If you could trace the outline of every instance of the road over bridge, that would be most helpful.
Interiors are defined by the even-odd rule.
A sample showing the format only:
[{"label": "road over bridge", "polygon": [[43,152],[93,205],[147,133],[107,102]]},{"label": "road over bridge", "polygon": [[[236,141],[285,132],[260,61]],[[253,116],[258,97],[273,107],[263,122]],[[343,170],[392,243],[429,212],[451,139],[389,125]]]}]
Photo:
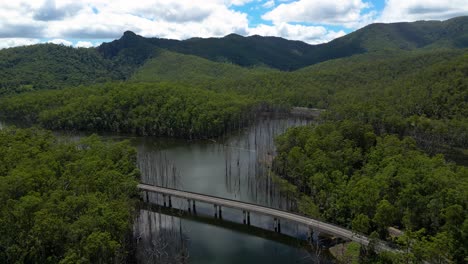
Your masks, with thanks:
[{"label": "road over bridge", "polygon": [[[191,201],[197,201],[214,205],[216,214],[219,207],[219,213],[221,216],[221,207],[224,207],[242,210],[244,214],[244,222],[250,222],[250,212],[252,212],[273,217],[275,221],[275,230],[280,230],[280,219],[291,221],[308,227],[315,232],[321,232],[338,237],[356,242],[367,247],[370,242],[369,238],[363,235],[358,234],[348,229],[304,216],[281,210],[254,204],[233,200],[217,197],[196,193],[161,187],[144,184],[138,184],[138,188],[142,191],[162,194],[165,198],[166,196],[170,205],[170,197],[176,197],[186,199],[189,201],[189,209]],[[396,251],[383,242],[378,240],[375,246],[378,251]],[[195,203],[192,204],[195,210]]]}]

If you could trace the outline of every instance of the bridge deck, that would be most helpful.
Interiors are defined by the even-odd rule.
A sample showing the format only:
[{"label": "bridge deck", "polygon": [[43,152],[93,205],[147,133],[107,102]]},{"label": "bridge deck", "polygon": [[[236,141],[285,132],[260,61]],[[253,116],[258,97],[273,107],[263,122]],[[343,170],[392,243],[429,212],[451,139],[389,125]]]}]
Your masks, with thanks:
[{"label": "bridge deck", "polygon": [[[211,204],[215,204],[220,206],[242,210],[261,214],[291,221],[310,227],[314,230],[351,240],[366,246],[369,244],[369,239],[366,237],[355,233],[348,229],[303,216],[289,212],[263,206],[243,202],[222,198],[184,191],[166,188],[143,184],[139,184],[138,188],[143,191],[152,192],[163,194],[176,197],[198,201]],[[385,248],[384,250],[389,250]]]}]

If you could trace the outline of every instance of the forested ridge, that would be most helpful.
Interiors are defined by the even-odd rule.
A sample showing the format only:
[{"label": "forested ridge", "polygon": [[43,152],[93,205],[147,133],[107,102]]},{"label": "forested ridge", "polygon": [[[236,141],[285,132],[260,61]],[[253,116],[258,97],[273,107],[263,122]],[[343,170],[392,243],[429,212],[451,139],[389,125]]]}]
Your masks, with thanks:
[{"label": "forested ridge", "polygon": [[289,41],[281,38],[256,36],[243,37],[236,34],[231,34],[223,38],[193,38],[182,41],[154,38],[143,38],[131,32],[127,32],[122,39],[101,45],[98,49],[106,54],[118,54],[120,50],[125,51],[128,42],[138,43],[138,47],[144,47],[144,51],[151,46],[189,55],[194,55],[218,62],[228,62],[247,67],[262,65],[286,71],[296,70],[314,64],[329,60],[375,51],[427,49],[442,48],[463,48],[468,47],[468,17],[460,17],[442,21],[421,21],[410,23],[372,24],[354,32],[325,44],[311,45],[298,41]]},{"label": "forested ridge", "polygon": [[234,33],[222,38],[194,38],[183,41],[153,38],[145,38],[129,31],[125,32],[120,39],[89,49],[68,47],[52,44],[44,44],[0,50],[0,95],[33,90],[56,88],[67,86],[86,85],[114,80],[125,80],[131,77],[134,72],[148,60],[165,50],[187,55],[192,55],[216,62],[227,63],[249,68],[255,67],[275,69],[285,71],[293,71],[325,61],[373,52],[450,49],[462,49],[468,47],[468,16],[441,21],[421,21],[410,23],[372,24],[328,43],[316,45],[311,45],[298,41],[292,41],[280,38],[255,36],[243,37]]},{"label": "forested ridge", "polygon": [[192,138],[206,138],[218,136],[247,124],[256,106],[255,101],[250,98],[228,93],[216,93],[202,89],[174,84],[166,83],[111,83],[87,87],[80,87],[23,94],[6,98],[1,101],[0,106],[3,118],[30,123],[37,123],[49,129],[66,130],[110,131],[143,135],[150,135]]},{"label": "forested ridge", "polygon": [[0,131],[0,205],[0,259],[2,263],[106,263],[125,262],[129,252],[135,200],[138,194],[136,187],[139,173],[135,166],[136,160],[136,152],[127,142],[115,143],[102,142],[98,137],[93,136],[74,143],[56,139],[51,132],[33,128],[29,129],[6,128]]},{"label": "forested ridge", "polygon": [[275,172],[280,176],[278,180],[285,193],[295,198],[300,212],[348,227],[358,232],[369,235],[373,238],[390,239],[387,227],[397,227],[405,232],[404,236],[395,239],[395,243],[405,249],[405,253],[366,257],[365,261],[373,262],[398,263],[408,261],[424,261],[437,262],[454,261],[461,264],[467,255],[468,229],[467,209],[468,187],[468,171],[466,167],[447,162],[442,155],[429,156],[417,148],[414,139],[407,137],[400,138],[396,135],[376,135],[373,128],[360,122],[347,120],[335,122],[327,122],[317,126],[293,128],[277,139],[278,154],[273,163]]},{"label": "forested ridge", "polygon": [[[316,125],[294,128],[276,139],[277,152],[272,171],[283,192],[293,199],[299,212],[347,227],[371,237],[392,241],[403,249],[402,254],[362,254],[360,261],[372,263],[464,262],[468,253],[468,169],[468,57],[467,16],[444,21],[423,21],[411,23],[374,24],[326,44],[317,45],[260,36],[243,37],[234,34],[221,38],[202,39],[196,38],[183,41],[145,38],[127,31],[122,38],[94,49],[80,49],[50,44],[0,50],[0,119],[57,130],[103,131],[193,139],[214,138],[247,126],[258,112],[267,110],[284,111],[294,106],[326,109]],[[61,142],[44,130],[7,128],[0,131],[0,198],[5,205],[0,209],[0,258],[9,262],[87,263],[102,262],[122,262],[128,254],[126,235],[131,224],[135,187],[138,180],[134,151],[125,143],[109,144],[92,137],[78,143]],[[397,239],[389,235],[388,227],[400,228],[405,234]]]},{"label": "forested ridge", "polygon": [[84,84],[89,84],[109,81],[111,80],[124,78],[122,71],[113,66],[110,61],[105,59],[93,49],[75,48],[52,44],[42,44],[38,45],[13,48],[0,51],[0,96],[6,94],[12,94],[44,89],[56,89]]}]

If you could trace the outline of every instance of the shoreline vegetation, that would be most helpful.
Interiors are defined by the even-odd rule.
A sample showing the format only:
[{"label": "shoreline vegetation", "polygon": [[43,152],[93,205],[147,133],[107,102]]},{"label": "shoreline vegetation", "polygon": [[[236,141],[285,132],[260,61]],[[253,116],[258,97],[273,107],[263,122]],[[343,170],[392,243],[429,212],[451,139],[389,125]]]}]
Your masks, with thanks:
[{"label": "shoreline vegetation", "polygon": [[[399,254],[387,253],[379,256],[367,255],[363,259],[368,262],[385,261],[435,261],[440,258],[451,259],[456,262],[462,262],[467,253],[465,246],[468,223],[464,209],[467,205],[468,168],[446,161],[442,155],[429,156],[417,148],[415,140],[409,137],[401,139],[394,135],[377,136],[371,126],[349,121],[327,122],[319,125],[293,128],[277,138],[276,143],[278,153],[273,162],[273,170],[278,176],[276,180],[283,192],[291,199],[295,199],[297,210],[301,213],[343,226],[377,239],[389,240],[402,248],[405,253]],[[396,239],[391,238],[387,228],[394,226],[403,230],[404,234]]]}]

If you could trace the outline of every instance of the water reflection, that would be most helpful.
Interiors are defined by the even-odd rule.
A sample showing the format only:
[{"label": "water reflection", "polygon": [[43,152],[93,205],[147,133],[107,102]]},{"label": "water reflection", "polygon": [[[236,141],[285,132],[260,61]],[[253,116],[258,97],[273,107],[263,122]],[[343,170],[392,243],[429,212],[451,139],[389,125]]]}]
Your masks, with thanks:
[{"label": "water reflection", "polygon": [[287,201],[280,199],[278,191],[272,182],[270,175],[269,167],[275,153],[274,144],[274,138],[285,131],[288,127],[307,124],[311,120],[296,118],[277,118],[263,116],[254,125],[238,133],[216,141],[203,141],[189,142],[177,140],[169,140],[146,137],[134,139],[138,150],[139,167],[142,173],[142,182],[167,187],[196,192],[232,199],[260,204],[279,208],[288,209]]},{"label": "water reflection", "polygon": [[140,263],[319,263],[330,263],[331,261],[307,251],[298,246],[291,245],[291,241],[287,242],[280,242],[254,235],[249,235],[238,231],[231,227],[227,228],[221,225],[207,224],[203,222],[173,216],[147,210],[141,210],[136,222],[135,229],[139,242],[138,258]]},{"label": "water reflection", "polygon": [[[220,139],[201,141],[191,141],[164,138],[127,136],[108,133],[99,133],[104,139],[115,140],[129,139],[138,151],[138,166],[142,173],[142,181],[151,184],[195,192],[285,209],[294,209],[293,205],[279,193],[278,189],[273,183],[269,174],[269,165],[275,153],[273,138],[284,132],[288,127],[307,124],[313,121],[307,119],[260,116],[253,126]],[[143,263],[291,263],[330,262],[329,257],[321,251],[307,251],[299,240],[292,239],[288,240],[275,233],[260,230],[274,230],[274,222],[272,218],[251,213],[251,227],[242,224],[244,215],[238,210],[223,208],[222,212],[224,221],[214,222],[214,205],[196,203],[197,218],[187,218],[161,211],[141,209],[134,223],[134,236],[137,244],[136,253],[138,262]],[[281,233],[305,240],[308,230],[301,226],[281,221],[282,227]],[[77,140],[92,133],[88,132],[54,132],[65,140]],[[188,206],[187,201],[173,198],[172,207],[186,210]],[[163,204],[162,196],[149,194],[150,201],[156,204]]]},{"label": "water reflection", "polygon": [[[138,150],[138,164],[142,174],[142,182],[155,185],[195,192],[285,209],[294,209],[292,204],[282,195],[272,180],[269,167],[275,154],[274,139],[277,135],[284,133],[288,127],[309,124],[311,120],[299,118],[286,118],[267,116],[260,116],[253,126],[218,140],[188,142],[183,140],[165,139],[147,137],[132,139]],[[291,244],[258,237],[254,234],[246,234],[233,230],[172,216],[169,222],[167,214],[142,210],[134,228],[139,232],[162,233],[160,237],[172,230],[180,230],[179,235],[169,241],[188,241],[174,247],[181,249],[179,253],[170,250],[167,254],[173,257],[171,262],[184,256],[189,263],[308,263],[317,258],[296,243]],[[282,221],[282,233],[305,239],[308,233],[305,227]],[[269,230],[274,230],[274,220],[267,216],[251,214],[251,225]],[[142,239],[138,249],[139,260],[146,263],[152,258],[144,254],[152,254],[148,247],[162,244]],[[242,211],[233,209],[223,208],[223,219],[235,223],[242,223],[243,219]],[[214,219],[214,208],[211,204],[196,203],[196,214]],[[189,206],[186,200],[172,198],[173,208],[187,210]],[[165,224],[159,225],[151,224],[152,230],[147,230],[149,223],[144,221],[149,213],[156,219],[161,219]],[[164,201],[162,195],[149,194],[149,200],[153,203],[162,205]],[[320,257],[322,263],[327,258]],[[152,237],[159,237],[156,233]],[[167,227],[167,223],[173,224]]]}]

